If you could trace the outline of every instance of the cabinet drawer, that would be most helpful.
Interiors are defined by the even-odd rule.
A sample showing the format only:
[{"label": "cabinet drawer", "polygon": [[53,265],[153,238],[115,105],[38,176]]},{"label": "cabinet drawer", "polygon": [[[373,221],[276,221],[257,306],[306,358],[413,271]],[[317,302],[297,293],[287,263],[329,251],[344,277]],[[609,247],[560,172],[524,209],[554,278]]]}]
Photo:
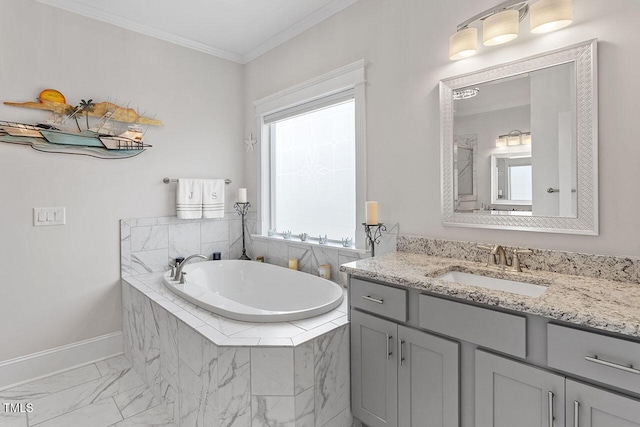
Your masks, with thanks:
[{"label": "cabinet drawer", "polygon": [[507,354],[522,358],[526,358],[526,317],[514,315],[425,295],[419,295],[419,325],[423,328],[472,343]]},{"label": "cabinet drawer", "polygon": [[383,285],[376,284],[358,279],[352,278],[350,284],[350,302],[351,306],[376,314],[403,322],[407,322],[407,291],[405,290]]},{"label": "cabinet drawer", "polygon": [[634,392],[640,394],[640,343],[552,324],[548,324],[547,329],[548,351],[548,366],[573,374]]}]

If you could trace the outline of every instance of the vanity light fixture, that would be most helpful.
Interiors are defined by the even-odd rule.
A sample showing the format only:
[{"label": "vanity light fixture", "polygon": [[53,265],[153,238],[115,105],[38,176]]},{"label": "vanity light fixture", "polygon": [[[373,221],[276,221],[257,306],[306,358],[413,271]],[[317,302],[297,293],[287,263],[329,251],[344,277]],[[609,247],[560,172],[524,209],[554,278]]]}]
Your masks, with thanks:
[{"label": "vanity light fixture", "polygon": [[463,89],[453,90],[453,99],[456,100],[460,100],[469,99],[474,97],[477,96],[480,90],[479,88],[467,88]]},{"label": "vanity light fixture", "polygon": [[498,148],[508,146],[527,145],[531,145],[531,132],[522,132],[518,130],[514,130],[505,135],[501,135],[496,139],[495,146]]},{"label": "vanity light fixture", "polygon": [[531,5],[530,11],[531,13],[530,20],[530,29],[532,33],[544,33],[554,31],[565,27],[571,24],[573,20],[573,9],[572,0],[541,0]]},{"label": "vanity light fixture", "polygon": [[520,14],[518,10],[504,10],[490,16],[483,21],[483,45],[488,46],[492,46],[506,43],[513,40],[518,37],[519,31],[519,16]]},{"label": "vanity light fixture", "polygon": [[458,31],[450,37],[449,50],[450,60],[459,60],[474,55],[477,51],[477,40],[478,36],[476,28],[471,28],[463,27],[458,29]]},{"label": "vanity light fixture", "polygon": [[463,22],[457,26],[457,32],[450,37],[449,46],[449,59],[458,60],[477,54],[478,29],[470,25],[482,22],[482,38],[484,46],[493,46],[509,42],[518,37],[519,31],[519,24],[525,17],[531,11],[530,26],[532,33],[542,33],[556,30],[564,27],[572,23],[573,17],[572,0],[539,0],[535,2],[531,0],[508,0],[498,5],[484,11]]}]

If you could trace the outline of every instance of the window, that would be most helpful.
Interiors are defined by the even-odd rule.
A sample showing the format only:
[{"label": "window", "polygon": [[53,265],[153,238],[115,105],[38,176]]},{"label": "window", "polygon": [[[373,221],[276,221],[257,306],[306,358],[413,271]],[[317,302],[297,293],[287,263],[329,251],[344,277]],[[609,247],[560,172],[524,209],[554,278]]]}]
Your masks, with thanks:
[{"label": "window", "polygon": [[272,202],[271,207],[271,227],[279,231],[290,230],[294,235],[305,232],[312,236],[326,235],[333,240],[339,240],[343,237],[354,237],[356,218],[355,124],[355,102],[352,94],[347,94],[347,100],[339,99],[334,103],[270,123],[271,171],[270,190]]},{"label": "window", "polygon": [[532,166],[530,165],[509,165],[509,199],[516,201],[532,201]]},{"label": "window", "polygon": [[366,62],[362,60],[264,98],[255,102],[259,138],[258,231],[265,236],[272,228],[278,232],[291,231],[293,236],[303,232],[309,235],[310,240],[326,234],[330,240],[339,241],[343,238],[352,237],[359,248],[364,248],[364,230],[360,223],[364,222],[365,188],[365,68]]}]

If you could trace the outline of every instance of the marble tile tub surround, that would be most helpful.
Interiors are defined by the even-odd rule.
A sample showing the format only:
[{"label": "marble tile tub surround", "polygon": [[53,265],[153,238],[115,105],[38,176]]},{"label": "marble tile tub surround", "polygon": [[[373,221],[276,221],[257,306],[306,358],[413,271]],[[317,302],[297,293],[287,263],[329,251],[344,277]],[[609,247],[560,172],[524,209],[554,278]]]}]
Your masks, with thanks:
[{"label": "marble tile tub surround", "polygon": [[[242,231],[241,220],[236,212],[226,212],[223,219],[208,219],[182,220],[175,217],[156,217],[121,220],[121,277],[127,277],[156,272],[166,271],[178,256],[184,257],[198,253],[206,254],[211,260],[213,252],[221,252],[222,259],[238,259],[242,252]],[[247,229],[255,228],[255,213],[249,213]]]},{"label": "marble tile tub surround", "polygon": [[[121,220],[121,273],[123,278],[137,276],[143,274],[166,271],[178,256],[187,256],[198,253],[206,254],[211,260],[213,252],[221,252],[222,259],[238,259],[242,252],[242,222],[236,212],[227,212],[223,219],[180,220],[176,217],[168,217],[125,219]],[[255,212],[249,212],[245,224],[245,246],[249,257],[254,259],[258,256],[264,256],[267,263],[287,267],[289,258],[299,258],[299,270],[316,275],[319,265],[328,263],[331,267],[331,280],[346,286],[346,275],[341,275],[339,269],[341,264],[369,257],[369,252],[333,245],[322,245],[312,242],[302,242],[298,239],[285,240],[281,237],[271,237],[256,235],[257,222]],[[376,251],[378,255],[395,251],[398,227],[397,223],[383,234],[381,242]]]},{"label": "marble tile tub surround", "polygon": [[[521,273],[503,272],[494,268],[487,268],[484,263],[405,252],[398,252],[384,256],[367,259],[343,265],[342,270],[355,276],[384,282],[478,303],[541,316],[574,324],[640,338],[640,286],[635,283],[563,274],[545,271],[526,271]],[[479,287],[438,280],[434,278],[450,270],[454,270],[500,278],[538,284],[547,286],[547,290],[542,296],[535,298]]]},{"label": "marble tile tub surround", "polygon": [[171,427],[175,426],[160,401],[143,382],[139,375],[133,370],[130,362],[122,355],[0,391],[0,402],[11,403],[31,404],[32,412],[4,412],[4,407],[0,407],[0,426],[7,427],[67,427],[72,426],[113,427],[156,426]]},{"label": "marble tile tub surround", "polygon": [[[521,264],[523,268],[532,271],[553,272],[562,274],[575,275],[626,282],[640,283],[640,257],[621,257],[559,251],[526,247],[520,247],[519,249],[532,249],[534,254],[521,256]],[[399,235],[397,241],[397,251],[447,258],[453,258],[476,262],[486,263],[487,253],[477,248],[480,243],[437,239],[417,236]],[[515,247],[504,246],[510,256]]]},{"label": "marble tile tub surround", "polygon": [[[288,259],[295,258],[299,260],[299,270],[308,273],[316,275],[318,267],[323,264],[329,264],[331,268],[331,280],[344,286],[346,285],[346,275],[340,273],[339,266],[342,264],[370,257],[370,252],[353,248],[345,248],[338,244],[321,245],[314,241],[307,241],[303,242],[295,236],[290,239],[284,239],[280,236],[266,236],[253,234],[248,237],[248,253],[253,260],[258,256],[264,256],[266,262],[284,267],[288,266]],[[388,226],[388,231],[383,233],[380,243],[376,248],[376,254],[380,255],[391,252],[395,252],[399,225]]]},{"label": "marble tile tub surround", "polygon": [[[324,332],[295,346],[283,346],[278,337],[271,337],[266,328],[258,332],[262,338],[241,337],[226,341],[224,346],[213,343],[222,333],[213,327],[222,319],[207,318],[203,313],[185,305],[181,308],[174,302],[161,299],[159,294],[136,279],[125,279],[123,283],[123,321],[125,354],[156,398],[160,400],[179,426],[235,427],[280,425],[287,426],[348,427],[353,423],[349,407],[350,395],[349,372],[349,329],[344,318],[340,326],[332,320]],[[256,329],[271,325],[253,325],[229,320],[224,326],[227,330]],[[264,346],[258,345],[264,339]]]}]

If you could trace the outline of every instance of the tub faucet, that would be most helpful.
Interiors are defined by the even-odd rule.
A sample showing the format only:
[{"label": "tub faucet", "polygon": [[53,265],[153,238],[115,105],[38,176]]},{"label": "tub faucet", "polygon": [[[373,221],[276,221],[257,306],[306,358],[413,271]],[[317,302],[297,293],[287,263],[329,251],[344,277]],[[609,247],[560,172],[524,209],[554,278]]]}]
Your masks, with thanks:
[{"label": "tub faucet", "polygon": [[191,260],[195,258],[208,259],[205,255],[197,254],[188,257],[181,263],[180,263],[176,269],[175,274],[173,279],[177,281],[182,281],[182,271],[185,265]]}]

